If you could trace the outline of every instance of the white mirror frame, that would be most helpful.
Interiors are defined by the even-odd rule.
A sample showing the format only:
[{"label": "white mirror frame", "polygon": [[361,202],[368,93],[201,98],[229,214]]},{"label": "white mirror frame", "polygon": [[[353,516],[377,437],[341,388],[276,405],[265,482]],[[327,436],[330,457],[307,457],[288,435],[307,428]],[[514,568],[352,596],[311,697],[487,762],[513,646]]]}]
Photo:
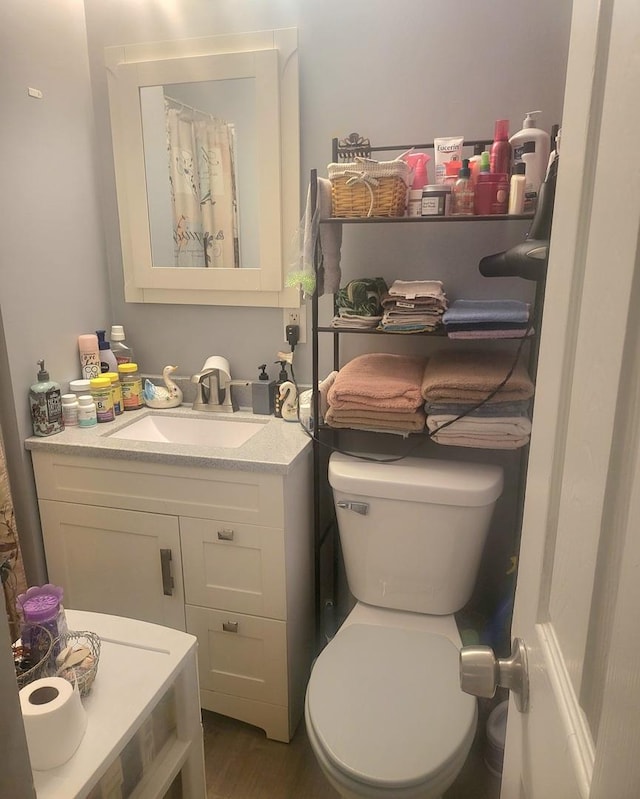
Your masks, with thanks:
[{"label": "white mirror frame", "polygon": [[[140,302],[271,307],[298,307],[301,302],[299,289],[284,288],[284,281],[300,218],[299,118],[297,29],[282,29],[242,34],[105,48],[105,59],[107,70],[114,162],[124,277],[125,302]],[[252,77],[256,80],[256,114],[259,128],[257,189],[259,193],[259,240],[260,268],[214,269],[165,266],[153,267],[149,224],[141,110],[140,87]]]}]

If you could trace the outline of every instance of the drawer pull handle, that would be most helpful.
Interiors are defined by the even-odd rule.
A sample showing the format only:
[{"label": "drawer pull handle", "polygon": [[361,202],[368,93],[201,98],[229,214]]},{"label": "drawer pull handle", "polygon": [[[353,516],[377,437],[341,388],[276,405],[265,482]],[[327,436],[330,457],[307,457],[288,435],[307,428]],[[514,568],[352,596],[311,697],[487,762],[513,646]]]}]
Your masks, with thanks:
[{"label": "drawer pull handle", "polygon": [[238,633],[238,622],[226,621],[228,622],[223,622],[222,627],[223,627],[223,631],[227,632]]},{"label": "drawer pull handle", "polygon": [[174,580],[171,574],[171,568],[172,554],[171,549],[160,549],[161,568],[163,591],[164,595],[169,596],[173,596]]},{"label": "drawer pull handle", "polygon": [[234,536],[234,529],[223,529],[218,531],[217,535],[219,540],[224,540],[229,541],[233,540]]}]

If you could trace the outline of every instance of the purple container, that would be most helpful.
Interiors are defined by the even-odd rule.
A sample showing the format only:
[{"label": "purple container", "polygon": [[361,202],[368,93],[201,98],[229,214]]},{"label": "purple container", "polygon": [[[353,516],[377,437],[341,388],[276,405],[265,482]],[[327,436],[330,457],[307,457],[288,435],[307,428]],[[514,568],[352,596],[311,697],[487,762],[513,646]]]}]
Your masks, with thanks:
[{"label": "purple container", "polygon": [[[26,592],[18,596],[16,604],[18,611],[22,614],[23,623],[21,631],[21,639],[24,647],[30,647],[32,643],[31,638],[32,627],[38,626],[46,628],[51,634],[55,642],[62,633],[66,632],[66,623],[62,606],[63,588],[51,584],[46,584],[42,586],[35,586],[28,588]],[[60,647],[57,642],[54,646],[54,655],[57,655]]]}]

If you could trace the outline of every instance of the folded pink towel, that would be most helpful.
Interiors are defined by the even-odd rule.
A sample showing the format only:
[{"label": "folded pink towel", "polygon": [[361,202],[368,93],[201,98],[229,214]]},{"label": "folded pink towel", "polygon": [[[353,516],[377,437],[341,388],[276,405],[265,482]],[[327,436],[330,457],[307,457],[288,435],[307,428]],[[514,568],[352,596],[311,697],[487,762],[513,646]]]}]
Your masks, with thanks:
[{"label": "folded pink towel", "polygon": [[[459,350],[440,350],[431,357],[425,369],[422,385],[422,397],[429,402],[465,402],[474,403],[484,400],[504,379],[512,367],[515,355],[511,352],[482,350],[465,351]],[[492,402],[522,400],[530,399],[534,392],[534,386],[524,365],[519,361],[508,381],[492,398]]]},{"label": "folded pink towel", "polygon": [[369,353],[355,358],[342,367],[328,393],[329,405],[334,408],[392,410],[414,411],[423,404],[420,388],[426,362],[426,358],[382,353]]}]

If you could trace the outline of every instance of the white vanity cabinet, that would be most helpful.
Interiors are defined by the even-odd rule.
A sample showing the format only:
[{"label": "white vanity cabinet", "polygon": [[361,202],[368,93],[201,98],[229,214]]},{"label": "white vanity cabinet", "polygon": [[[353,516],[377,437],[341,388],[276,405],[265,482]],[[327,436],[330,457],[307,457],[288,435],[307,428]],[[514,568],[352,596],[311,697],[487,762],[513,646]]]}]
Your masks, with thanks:
[{"label": "white vanity cabinet", "polygon": [[311,455],[308,447],[289,470],[274,472],[168,464],[116,458],[61,454],[44,448],[32,451],[49,579],[64,588],[67,607],[126,616],[186,630],[198,637],[198,664],[202,707],[249,722],[264,729],[270,738],[289,741],[302,714],[304,693],[314,651],[314,622]]}]

